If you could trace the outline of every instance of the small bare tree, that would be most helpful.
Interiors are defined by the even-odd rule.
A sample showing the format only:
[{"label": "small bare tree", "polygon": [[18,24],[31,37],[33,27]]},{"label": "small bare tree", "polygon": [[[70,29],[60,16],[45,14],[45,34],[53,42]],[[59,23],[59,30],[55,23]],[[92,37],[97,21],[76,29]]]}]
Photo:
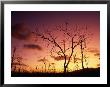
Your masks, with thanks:
[{"label": "small bare tree", "polygon": [[88,58],[90,58],[84,55],[84,61],[86,65],[87,69],[88,67],[88,62],[89,64]]},{"label": "small bare tree", "polygon": [[[85,56],[84,55],[84,51],[86,50],[87,46],[87,44],[90,40],[93,34],[91,33],[93,32],[89,32],[87,26],[88,25],[86,25],[83,30],[84,31],[78,32],[79,42],[80,42],[79,46],[80,45],[81,56],[82,68],[84,71],[84,60]],[[86,57],[86,59],[87,59],[87,58]]]},{"label": "small bare tree", "polygon": [[[52,49],[50,52],[51,53],[51,57],[54,57],[54,59],[56,55],[53,55],[53,53],[56,54],[61,58],[63,57],[64,61],[64,73],[68,72],[67,71],[67,69],[71,59],[76,47],[79,45],[81,50],[82,60],[82,69],[84,69],[83,60],[84,50],[86,47],[86,39],[88,38],[87,35],[87,31],[83,33],[81,32],[83,31],[79,31],[82,29],[78,29],[81,27],[78,27],[78,25],[71,27],[69,27],[69,23],[67,22],[66,22],[63,24],[55,26],[54,30],[53,32],[55,32],[55,31],[63,33],[62,36],[63,34],[63,38],[58,41],[58,37],[60,36],[58,36],[53,33],[51,32],[53,31],[51,31],[47,29],[46,28],[45,33],[43,32],[39,32],[38,28],[39,30],[38,26],[35,32],[34,32],[37,36],[38,38],[38,36],[44,40],[48,42],[49,42],[48,45],[53,44]],[[67,44],[68,41],[71,46],[67,46],[68,42]],[[85,29],[87,30],[87,25]],[[68,54],[69,53],[71,54]]]},{"label": "small bare tree", "polygon": [[36,70],[38,70],[38,66],[36,64]]},{"label": "small bare tree", "polygon": [[38,60],[38,62],[43,62],[43,63],[45,67],[45,72],[48,72],[46,70],[46,66],[48,61],[45,57],[42,59]]},{"label": "small bare tree", "polygon": [[15,59],[16,59],[15,55],[16,51],[16,47],[14,47],[13,52],[11,59],[11,71],[14,67],[14,72],[16,70],[16,66],[14,66]]},{"label": "small bare tree", "polygon": [[[52,34],[50,30],[49,32],[48,29],[45,34],[39,32],[37,27],[36,34],[36,35],[43,39],[44,40],[46,40],[52,44],[53,44],[53,45],[52,49],[55,51],[51,51],[51,53],[54,52],[59,56],[63,57],[64,59],[64,73],[66,73],[68,65],[69,65],[71,58],[73,54],[75,48],[79,45],[79,41],[74,41],[74,40],[77,35],[76,33],[78,32],[75,33],[74,30],[75,31],[73,28],[74,32],[73,30],[74,33],[70,32],[68,29],[68,24],[70,23],[65,22],[65,25],[60,25],[56,26],[55,30],[56,28],[56,31],[61,32],[63,32],[63,35],[65,35],[65,38],[61,40],[60,44],[56,39],[59,37],[57,36]],[[67,38],[71,38],[70,41],[71,42],[71,46],[67,48],[66,47],[66,41],[69,39]],[[67,53],[68,49],[70,51],[71,48],[71,52],[69,56]],[[54,50],[57,49],[56,51]]]},{"label": "small bare tree", "polygon": [[49,63],[48,68],[49,72],[53,71],[55,74],[55,63]]},{"label": "small bare tree", "polygon": [[52,69],[54,72],[55,74],[55,63],[51,63],[52,67]]},{"label": "small bare tree", "polygon": [[18,72],[22,71],[20,70],[22,69],[23,71],[23,67],[29,67],[27,65],[23,63],[23,58],[21,57],[19,57],[15,55],[17,48],[15,47],[14,46],[13,53],[11,60],[11,70],[15,72],[17,69],[18,67]]},{"label": "small bare tree", "polygon": [[17,62],[18,68],[18,72],[21,72],[22,64],[23,66],[22,62],[23,58],[21,57],[17,57]]},{"label": "small bare tree", "polygon": [[78,71],[79,69],[79,63],[81,62],[78,62],[82,60],[81,59],[76,57],[76,55],[77,54],[73,55],[75,67]]},{"label": "small bare tree", "polygon": [[50,66],[51,68],[51,63],[49,63],[48,68],[49,73],[51,71]]},{"label": "small bare tree", "polygon": [[81,35],[79,39],[80,41],[80,45],[81,53],[81,57],[82,61],[81,59],[82,63],[82,69],[84,69],[84,63],[83,65],[84,58],[84,53],[83,55],[84,51],[84,50],[86,47],[86,41],[84,40],[86,40],[84,35]]}]

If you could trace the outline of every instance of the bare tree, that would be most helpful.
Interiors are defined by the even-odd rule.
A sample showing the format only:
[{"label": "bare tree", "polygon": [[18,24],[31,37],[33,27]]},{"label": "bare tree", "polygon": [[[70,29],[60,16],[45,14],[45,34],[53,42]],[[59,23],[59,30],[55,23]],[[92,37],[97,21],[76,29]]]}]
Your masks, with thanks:
[{"label": "bare tree", "polygon": [[76,57],[76,53],[75,55],[73,55],[75,67],[78,71],[79,68],[79,61],[81,61],[81,59]]},{"label": "bare tree", "polygon": [[45,72],[47,72],[46,69],[46,65],[48,60],[44,57],[43,59],[38,60],[38,62],[43,62],[43,63],[45,67]]},{"label": "bare tree", "polygon": [[14,72],[16,68],[16,66],[14,66],[14,64],[15,58],[16,60],[15,55],[16,51],[16,47],[14,47],[13,52],[13,54],[11,58],[11,71],[13,68],[14,67]]},{"label": "bare tree", "polygon": [[84,55],[84,61],[86,65],[87,69],[88,67],[88,62],[89,64],[88,58],[90,58]]},{"label": "bare tree", "polygon": [[[65,42],[66,43],[65,41],[67,40],[63,39],[62,41],[63,45],[62,43],[63,47],[60,45],[56,39],[58,38],[56,37],[55,36],[50,33],[52,32],[47,31],[48,37],[44,34],[38,33],[38,31],[36,31],[37,36],[40,36],[43,40],[47,40],[48,41],[52,44],[54,45],[52,49],[56,47],[59,48],[59,51],[53,51],[57,53],[57,55],[63,56],[64,58],[64,73],[66,73],[68,65],[69,65],[71,57],[72,57],[74,50],[75,49],[78,44],[79,46],[79,42],[75,42],[74,43],[74,39],[76,35],[77,34],[70,35],[70,34],[67,29],[67,27],[68,23],[66,22],[65,21],[65,26],[66,24],[65,29],[62,29],[64,28],[59,25],[59,28],[57,25],[56,28],[57,30],[65,32],[64,33],[64,35],[66,35],[70,37],[71,37],[71,46],[70,48],[66,48],[65,44],[66,46]],[[66,51],[70,49],[71,48],[71,53],[68,58],[68,61],[67,58]],[[75,43],[75,45],[73,44]]]},{"label": "bare tree", "polygon": [[22,71],[21,70],[21,69],[24,70],[23,67],[27,67],[27,65],[23,63],[23,58],[21,57],[19,57],[15,55],[17,48],[15,47],[14,46],[13,53],[11,60],[11,70],[15,72],[17,69],[18,67],[18,72]]},{"label": "bare tree", "polygon": [[99,63],[97,65],[98,68],[100,68],[100,56],[98,59]]},{"label": "bare tree", "polygon": [[52,69],[54,72],[55,74],[55,63],[51,63],[52,67]]},{"label": "bare tree", "polygon": [[[81,59],[82,63],[82,69],[84,69],[84,64],[83,63],[84,57],[84,53],[83,55],[84,51],[85,47],[86,48],[85,36],[83,35],[81,35],[80,38],[80,43],[81,55],[82,61]],[[84,44],[84,45],[83,46],[83,44]]]},{"label": "bare tree", "polygon": [[[83,45],[85,42],[86,37],[85,39],[86,34],[80,34],[78,29],[78,25],[75,26],[77,27],[72,27],[72,31],[68,30],[70,29],[69,24],[68,22],[65,22],[64,25],[57,25],[54,30],[59,32],[63,32],[64,37],[59,44],[59,41],[57,40],[58,38],[58,36],[52,34],[52,32],[47,29],[45,32],[46,33],[41,33],[37,30],[39,29],[37,28],[35,33],[37,33],[35,34],[44,40],[48,41],[49,43],[53,44],[52,50],[50,51],[51,53],[51,57],[55,57],[53,54],[53,52],[57,54],[59,57],[63,57],[64,61],[64,73],[68,72],[67,71],[67,69],[71,59],[74,52],[74,49],[79,45],[80,45],[82,57],[82,68],[84,68],[83,65],[83,53],[84,49]],[[67,40],[71,45],[70,47],[66,47]],[[67,51],[69,51],[70,54],[68,55]],[[58,50],[55,50],[56,49]]]},{"label": "bare tree", "polygon": [[50,71],[51,63],[49,63],[48,68],[49,73]]},{"label": "bare tree", "polygon": [[49,63],[48,68],[49,72],[53,71],[55,74],[55,63]]},{"label": "bare tree", "polygon": [[84,71],[84,57],[86,60],[87,58],[85,58],[84,54],[85,49],[87,48],[87,44],[90,40],[93,34],[90,32],[88,32],[87,26],[86,24],[83,30],[84,31],[78,32],[79,41],[81,43],[79,44],[80,46],[81,56],[82,68]]},{"label": "bare tree", "polygon": [[24,65],[22,63],[23,58],[21,57],[17,57],[18,68],[18,72],[20,72],[22,67],[20,66]]},{"label": "bare tree", "polygon": [[36,64],[36,70],[38,70],[38,66]]}]

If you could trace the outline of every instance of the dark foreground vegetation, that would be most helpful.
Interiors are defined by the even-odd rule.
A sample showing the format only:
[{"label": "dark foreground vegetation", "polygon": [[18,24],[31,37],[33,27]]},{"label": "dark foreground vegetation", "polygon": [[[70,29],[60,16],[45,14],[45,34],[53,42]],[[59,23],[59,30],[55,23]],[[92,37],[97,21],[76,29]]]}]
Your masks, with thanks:
[{"label": "dark foreground vegetation", "polygon": [[30,73],[26,72],[19,72],[21,73],[16,72],[12,72],[11,75],[13,77],[99,77],[100,75],[100,68],[87,68],[83,70],[79,70],[71,72],[67,72],[66,74],[62,73],[48,73],[34,72]]}]

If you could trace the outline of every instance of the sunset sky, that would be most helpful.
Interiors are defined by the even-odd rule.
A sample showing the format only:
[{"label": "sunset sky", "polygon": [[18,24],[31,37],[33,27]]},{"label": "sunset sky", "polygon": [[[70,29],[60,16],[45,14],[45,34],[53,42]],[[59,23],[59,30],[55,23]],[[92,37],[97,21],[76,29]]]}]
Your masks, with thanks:
[{"label": "sunset sky", "polygon": [[[41,71],[44,69],[44,64],[40,61],[44,58],[44,56],[47,61],[47,68],[49,63],[53,63],[57,72],[62,71],[63,71],[63,65],[64,61],[63,59],[59,59],[57,54],[54,54],[55,57],[51,57],[50,55],[51,55],[50,51],[52,48],[53,44],[50,43],[48,47],[48,41],[44,40],[36,35],[35,33],[39,28],[39,32],[44,34],[45,36],[47,28],[51,32],[54,37],[57,37],[57,42],[61,45],[62,40],[65,40],[66,46],[67,48],[71,46],[70,41],[71,38],[65,39],[65,36],[63,35],[63,31],[58,31],[56,30],[56,26],[62,25],[65,29],[65,24],[67,21],[68,25],[68,32],[69,32],[73,34],[75,33],[76,24],[78,27],[78,28],[81,32],[87,27],[88,32],[92,34],[89,37],[86,44],[87,46],[84,53],[88,58],[88,67],[90,68],[94,68],[99,67],[96,65],[100,64],[99,60],[100,56],[100,12],[98,11],[12,11],[11,14],[11,36],[12,34],[11,41],[12,39],[11,43],[12,53],[13,55],[13,48],[15,47],[17,48],[16,52],[16,56],[22,56],[23,60],[23,63],[29,66],[28,69],[28,70]],[[81,59],[80,47],[78,46],[75,50],[74,52],[79,60],[80,59]],[[75,70],[75,65],[73,61],[74,60],[72,60],[69,65],[69,69],[72,71],[73,70]],[[81,63],[79,63],[79,67],[81,70]],[[67,55],[70,55],[70,51],[69,52],[68,50]],[[36,65],[38,69],[36,70]],[[57,47],[56,50],[59,50]],[[84,66],[85,67],[86,67],[85,63]]]}]

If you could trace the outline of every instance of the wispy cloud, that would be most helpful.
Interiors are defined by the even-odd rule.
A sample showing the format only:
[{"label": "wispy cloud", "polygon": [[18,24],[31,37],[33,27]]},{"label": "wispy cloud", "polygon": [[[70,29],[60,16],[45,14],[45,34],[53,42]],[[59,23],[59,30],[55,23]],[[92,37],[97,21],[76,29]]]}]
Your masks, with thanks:
[{"label": "wispy cloud", "polygon": [[94,56],[98,56],[99,58],[100,54],[100,51],[98,49],[94,48],[89,48],[88,47],[87,52],[90,52],[94,54]]},{"label": "wispy cloud", "polygon": [[99,52],[99,50],[95,48],[88,48],[87,51],[93,53]]},{"label": "wispy cloud", "polygon": [[94,55],[94,56],[98,56],[99,58],[100,54],[101,53],[97,53],[95,54]]},{"label": "wispy cloud", "polygon": [[30,31],[26,24],[22,23],[18,23],[20,24],[16,24],[11,27],[11,33],[12,37],[13,37],[20,40],[28,40],[33,39],[31,40],[35,39],[36,41],[36,37],[37,38],[35,34]]},{"label": "wispy cloud", "polygon": [[17,63],[13,63],[13,65],[17,65],[26,66],[28,65],[21,63],[23,64]]},{"label": "wispy cloud", "polygon": [[43,50],[42,49],[42,47],[36,44],[24,44],[24,48],[31,49]]},{"label": "wispy cloud", "polygon": [[43,59],[39,59],[38,62],[48,62],[48,60],[44,57]]},{"label": "wispy cloud", "polygon": [[[64,56],[50,56],[53,58],[57,61],[64,60]],[[66,54],[67,61],[69,58]]]}]

